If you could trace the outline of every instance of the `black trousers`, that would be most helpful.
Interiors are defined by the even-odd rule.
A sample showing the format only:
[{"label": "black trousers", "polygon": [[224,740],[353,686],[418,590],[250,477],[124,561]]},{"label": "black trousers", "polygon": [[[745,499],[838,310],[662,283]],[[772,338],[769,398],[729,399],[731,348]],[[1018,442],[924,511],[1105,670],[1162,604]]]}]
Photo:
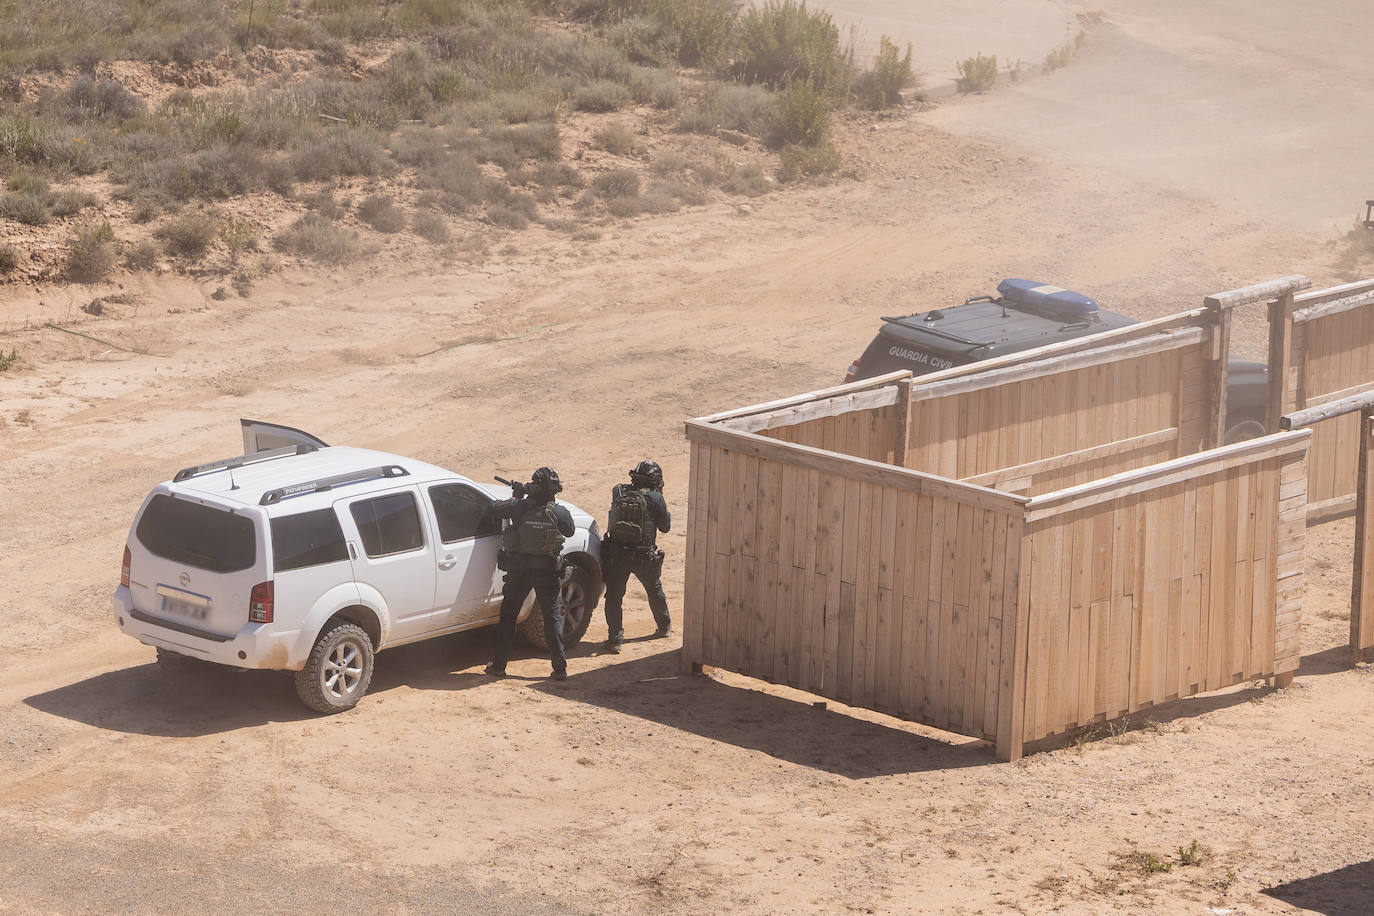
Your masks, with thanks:
[{"label": "black trousers", "polygon": [[633,574],[645,588],[652,613],[658,627],[667,628],[671,622],[667,601],[661,580],[662,556],[657,549],[629,549],[607,544],[602,556],[605,585],[605,613],[608,629],[608,642],[623,643],[623,600],[629,577]]},{"label": "black trousers", "polygon": [[535,592],[538,609],[542,613],[545,638],[549,648],[552,666],[555,672],[566,670],[566,660],[562,639],[563,616],[559,595],[559,575],[553,570],[531,569],[516,569],[505,572],[496,652],[492,662],[495,667],[504,669],[512,648],[519,612],[531,589]]}]

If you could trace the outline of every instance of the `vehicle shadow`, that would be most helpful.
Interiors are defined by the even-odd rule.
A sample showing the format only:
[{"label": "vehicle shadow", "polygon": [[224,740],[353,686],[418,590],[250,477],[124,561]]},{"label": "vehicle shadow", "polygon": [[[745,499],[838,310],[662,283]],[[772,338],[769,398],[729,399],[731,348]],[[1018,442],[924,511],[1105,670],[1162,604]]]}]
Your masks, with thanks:
[{"label": "vehicle shadow", "polygon": [[683,675],[679,670],[679,651],[672,650],[573,674],[566,682],[541,684],[533,689],[622,713],[741,748],[762,752],[776,759],[854,779],[985,765],[997,762],[986,742],[948,743],[806,703],[750,689],[728,685],[710,677]]},{"label": "vehicle shadow", "polygon": [[[154,662],[105,673],[23,699],[24,704],[45,713],[115,731],[163,737],[191,737],[227,732],[272,722],[298,721],[320,717],[298,701],[291,671],[243,671],[206,663],[182,672],[165,672]],[[481,670],[493,655],[495,627],[428,640],[377,653],[368,697],[404,686],[419,690],[463,690],[493,683]],[[541,653],[517,642],[512,659],[539,658]],[[580,645],[567,654],[573,658],[594,654],[594,648]]]},{"label": "vehicle shadow", "polygon": [[1370,912],[1371,902],[1374,898],[1374,860],[1368,860],[1325,873],[1266,889],[1262,893],[1298,908],[1330,916],[1364,916]]}]

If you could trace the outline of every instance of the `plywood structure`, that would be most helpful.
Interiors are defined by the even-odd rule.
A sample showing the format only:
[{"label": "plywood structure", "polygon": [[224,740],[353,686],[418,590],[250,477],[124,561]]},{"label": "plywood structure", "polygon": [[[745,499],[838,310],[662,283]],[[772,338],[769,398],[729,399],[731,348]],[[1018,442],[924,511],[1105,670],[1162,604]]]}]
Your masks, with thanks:
[{"label": "plywood structure", "polygon": [[1003,759],[1019,758],[1025,744],[1174,699],[1252,679],[1290,676],[1297,666],[1310,432],[1288,432],[1209,451],[1220,426],[1212,395],[1226,378],[1215,311],[1200,310],[1093,338],[913,379],[905,372],[687,422],[691,467],[683,664],[723,668],[994,742]]}]

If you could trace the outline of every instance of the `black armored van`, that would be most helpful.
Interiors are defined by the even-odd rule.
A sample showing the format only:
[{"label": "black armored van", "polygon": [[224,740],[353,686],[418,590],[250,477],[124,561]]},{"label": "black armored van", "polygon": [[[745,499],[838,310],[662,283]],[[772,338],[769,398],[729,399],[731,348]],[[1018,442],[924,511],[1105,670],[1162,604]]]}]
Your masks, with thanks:
[{"label": "black armored van", "polygon": [[[920,375],[1137,324],[1134,319],[1102,309],[1094,299],[1059,287],[1017,278],[1006,278],[997,287],[998,295],[969,298],[961,305],[903,316],[885,317],[876,337],[848,370],[845,381],[861,380],[902,369]],[[1263,435],[1267,393],[1267,368],[1263,363],[1232,358],[1228,365],[1227,444]]]}]

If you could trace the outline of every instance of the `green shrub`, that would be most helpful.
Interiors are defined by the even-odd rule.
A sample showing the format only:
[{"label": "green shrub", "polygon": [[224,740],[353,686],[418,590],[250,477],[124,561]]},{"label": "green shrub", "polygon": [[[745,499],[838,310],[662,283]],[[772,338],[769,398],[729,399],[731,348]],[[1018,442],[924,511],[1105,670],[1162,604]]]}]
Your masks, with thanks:
[{"label": "green shrub", "polygon": [[997,57],[979,54],[959,62],[957,66],[960,74],[959,92],[983,92],[995,86],[998,74]]},{"label": "green shrub", "polygon": [[117,80],[96,77],[88,74],[81,74],[74,78],[58,99],[69,120],[104,119],[127,120],[141,113],[147,107],[142,99],[130,92]]},{"label": "green shrub", "polygon": [[258,239],[256,230],[252,224],[246,220],[230,216],[223,224],[220,229],[220,238],[228,250],[232,261],[236,261],[244,251],[257,248]]},{"label": "green shrub", "polygon": [[763,172],[760,166],[751,164],[735,170],[722,185],[723,189],[729,193],[746,195],[752,197],[761,196],[771,190],[772,185]]},{"label": "green shrub", "polygon": [[826,141],[829,131],[829,112],[826,96],[810,83],[802,80],[793,80],[785,85],[777,94],[777,119],[773,132],[773,141],[776,145],[799,144],[807,146],[818,146]]},{"label": "green shrub", "polygon": [[175,256],[191,259],[200,258],[219,233],[220,227],[219,221],[206,214],[190,212],[168,221],[156,229],[154,235],[165,242],[168,252]]},{"label": "green shrub", "polygon": [[455,156],[440,166],[423,170],[417,177],[417,186],[436,192],[429,204],[451,213],[460,214],[480,204],[492,194],[492,182],[482,172],[476,161],[465,156]]},{"label": "green shrub", "polygon": [[434,244],[442,244],[448,242],[450,238],[450,234],[447,222],[440,214],[428,209],[416,210],[411,219],[411,228],[415,234]]},{"label": "green shrub", "polygon": [[27,225],[38,226],[47,224],[50,220],[48,205],[49,195],[26,192],[6,194],[0,201],[0,217],[16,221]]},{"label": "green shrub", "polygon": [[0,273],[9,273],[16,269],[19,263],[19,251],[12,245],[4,244],[0,246]]},{"label": "green shrub", "polygon": [[662,55],[670,54],[687,67],[712,67],[726,59],[738,14],[738,3],[733,0],[582,0],[574,5],[574,13],[582,18],[614,23],[608,31],[609,39],[638,62],[660,65],[667,63]]},{"label": "green shrub", "polygon": [[42,195],[49,191],[49,184],[41,177],[25,171],[15,171],[9,178],[7,182],[7,190]]},{"label": "green shrub", "polygon": [[92,223],[78,228],[72,237],[65,266],[65,274],[72,281],[82,283],[94,283],[106,278],[116,265],[119,255],[119,244],[108,221],[103,221],[98,224]]},{"label": "green shrub", "polygon": [[357,258],[364,250],[356,233],[341,227],[316,213],[307,213],[276,237],[273,244],[280,250],[295,254],[317,262],[328,264],[338,264]]},{"label": "green shrub", "polygon": [[613,122],[604,126],[593,134],[593,142],[597,147],[617,156],[636,155],[640,150],[640,144],[633,131],[624,122]]},{"label": "green shrub", "polygon": [[493,160],[500,160],[491,152],[494,148],[507,147],[515,159],[558,160],[561,155],[561,144],[559,130],[556,124],[551,122],[532,123],[489,128],[483,135],[486,141],[486,155]]},{"label": "green shrub", "polygon": [[641,104],[648,104],[658,109],[665,110],[675,107],[680,102],[681,92],[676,75],[669,71],[640,68],[631,78],[631,94],[635,101]]},{"label": "green shrub", "polygon": [[64,218],[74,215],[83,209],[97,205],[98,199],[90,193],[73,190],[64,190],[50,199],[49,208],[52,215],[57,218]]},{"label": "green shrub", "polygon": [[364,199],[357,207],[357,215],[371,227],[383,233],[396,233],[405,227],[407,221],[405,211],[388,196],[381,194],[374,194]]},{"label": "green shrub", "polygon": [[597,176],[592,183],[592,188],[600,198],[609,200],[621,197],[635,197],[639,195],[640,189],[640,178],[636,171],[628,169],[614,169]]},{"label": "green shrub", "polygon": [[665,67],[675,62],[682,37],[667,23],[651,16],[632,16],[615,23],[606,30],[606,38],[632,61],[657,67]]},{"label": "green shrub", "polygon": [[362,128],[329,130],[321,139],[307,144],[294,151],[291,158],[296,175],[303,181],[318,181],[343,176],[371,177],[387,173],[391,168],[380,137],[376,132]]},{"label": "green shrub", "polygon": [[1065,44],[1065,45],[1048,53],[1044,62],[1044,68],[1046,72],[1052,72],[1068,65],[1072,59],[1075,49],[1075,44]]},{"label": "green shrub", "polygon": [[531,218],[521,209],[503,202],[488,203],[486,214],[487,221],[496,226],[516,230],[521,230],[527,227]]},{"label": "green shrub", "polygon": [[[17,363],[17,348],[12,346],[10,351],[7,355],[0,349],[0,372],[6,372]],[[13,268],[6,268],[3,253],[4,249],[0,247],[0,273]]]},{"label": "green shrub", "polygon": [[760,86],[738,85],[726,85],[719,91],[718,98],[720,125],[758,138],[765,138],[773,129],[777,120],[778,100],[775,94]]},{"label": "green shrub", "polygon": [[807,81],[822,93],[840,92],[846,83],[848,64],[841,49],[839,30],[829,13],[809,10],[804,0],[767,0],[762,7],[751,7],[740,17],[738,31],[738,48],[731,71],[737,78],[776,87],[798,81]]},{"label": "green shrub", "polygon": [[340,219],[346,211],[334,196],[334,191],[329,188],[301,197],[301,202],[309,209],[327,219],[334,220]]},{"label": "green shrub", "polygon": [[126,269],[133,271],[141,270],[150,271],[156,268],[161,257],[161,252],[156,243],[150,240],[143,240],[127,248],[124,253],[122,261]]},{"label": "green shrub", "polygon": [[880,49],[874,60],[873,69],[862,76],[858,82],[858,94],[864,105],[871,109],[884,109],[901,103],[901,91],[915,84],[916,80],[912,67],[912,49],[909,43],[904,56],[900,55],[896,45],[884,34],[880,39]]},{"label": "green shrub", "polygon": [[575,108],[580,111],[603,113],[617,110],[631,101],[631,93],[626,86],[609,80],[597,79],[579,86],[574,90],[573,99]]},{"label": "green shrub", "polygon": [[835,172],[840,164],[840,156],[838,150],[830,142],[812,146],[795,144],[786,146],[780,151],[780,165],[779,178],[784,181],[793,181],[805,177],[811,177]]},{"label": "green shrub", "polygon": [[655,155],[650,165],[650,170],[657,176],[668,176],[680,174],[686,169],[688,162],[686,155],[676,149],[666,149]]}]

